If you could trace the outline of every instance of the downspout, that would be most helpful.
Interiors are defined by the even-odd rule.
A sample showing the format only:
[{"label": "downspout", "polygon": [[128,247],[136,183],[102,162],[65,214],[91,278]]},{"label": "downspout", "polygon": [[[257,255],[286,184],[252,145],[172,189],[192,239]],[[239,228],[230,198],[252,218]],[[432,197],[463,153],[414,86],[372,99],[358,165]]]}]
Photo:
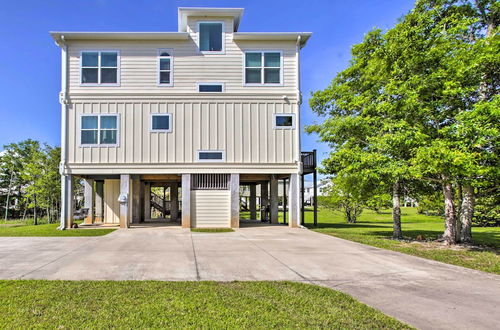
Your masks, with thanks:
[{"label": "downspout", "polygon": [[302,174],[303,171],[303,167],[301,153],[301,123],[300,116],[301,112],[302,96],[300,86],[300,51],[301,37],[302,36],[298,35],[296,43],[296,68],[297,72],[296,76],[297,96],[296,94],[297,104],[297,130],[296,130],[298,145],[298,154],[299,174]]},{"label": "downspout", "polygon": [[61,91],[59,95],[59,99],[61,106],[61,159],[59,167],[59,171],[61,176],[61,214],[60,225],[57,229],[64,230],[66,227],[65,223],[66,221],[65,207],[63,207],[67,193],[67,188],[65,171],[66,167],[67,131],[67,106],[68,102],[67,95],[67,66],[68,62],[67,45],[65,41],[64,35],[62,35],[60,40],[56,43],[61,49]]}]

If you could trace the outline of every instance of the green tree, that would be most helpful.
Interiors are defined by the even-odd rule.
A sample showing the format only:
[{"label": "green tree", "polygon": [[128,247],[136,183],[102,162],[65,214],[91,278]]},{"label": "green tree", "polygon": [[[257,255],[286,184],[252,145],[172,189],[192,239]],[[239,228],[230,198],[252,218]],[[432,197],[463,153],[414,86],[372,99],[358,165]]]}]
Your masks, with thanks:
[{"label": "green tree", "polygon": [[[312,110],[327,118],[322,124],[309,126],[306,131],[318,133],[322,141],[327,142],[332,149],[330,156],[323,164],[327,173],[346,176],[356,176],[361,170],[369,177],[378,178],[380,185],[392,185],[394,237],[401,238],[400,213],[400,193],[403,185],[414,178],[442,185],[446,223],[443,239],[448,243],[455,243],[462,236],[465,241],[470,240],[470,225],[459,231],[454,196],[454,184],[464,185],[461,209],[462,221],[470,224],[474,203],[474,185],[498,178],[497,164],[498,147],[498,105],[495,97],[498,93],[499,52],[497,26],[499,4],[493,1],[421,0],[396,26],[385,33],[375,30],[368,33],[363,42],[353,47],[351,65],[336,77],[327,89],[314,93],[310,101]],[[464,137],[464,132],[473,132],[474,139]],[[477,127],[487,127],[479,133]],[[367,186],[381,189],[372,184]]]}]

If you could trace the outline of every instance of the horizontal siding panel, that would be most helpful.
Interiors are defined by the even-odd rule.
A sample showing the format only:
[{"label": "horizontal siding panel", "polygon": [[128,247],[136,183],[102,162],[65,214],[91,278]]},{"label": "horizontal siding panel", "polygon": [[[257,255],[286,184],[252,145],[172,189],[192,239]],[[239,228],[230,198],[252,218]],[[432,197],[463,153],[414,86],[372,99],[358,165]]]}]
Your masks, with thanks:
[{"label": "horizontal siding panel", "polygon": [[229,190],[218,191],[216,190],[196,190],[191,192],[191,211],[194,227],[202,228],[203,227],[230,227],[230,208],[231,204],[230,202],[231,196]]},{"label": "horizontal siding panel", "polygon": [[[184,41],[76,41],[69,43],[69,86],[70,92],[80,93],[84,92],[99,93],[116,92],[133,93],[140,92],[185,93],[197,92],[196,82],[216,81],[225,83],[225,93],[243,93],[247,92],[272,93],[280,92],[287,93],[296,93],[296,81],[297,72],[296,63],[296,47],[294,41],[238,41],[237,43],[232,40],[232,19],[222,18],[226,25],[225,54],[219,55],[205,55],[198,52],[197,45],[197,19],[205,20],[207,18],[190,18],[188,25],[191,39]],[[80,86],[80,51],[85,50],[97,50],[99,49],[114,49],[120,51],[120,86]],[[243,70],[244,50],[267,50],[279,50],[283,52],[283,86],[243,86]],[[157,48],[168,48],[173,49],[173,87],[157,86]]]}]

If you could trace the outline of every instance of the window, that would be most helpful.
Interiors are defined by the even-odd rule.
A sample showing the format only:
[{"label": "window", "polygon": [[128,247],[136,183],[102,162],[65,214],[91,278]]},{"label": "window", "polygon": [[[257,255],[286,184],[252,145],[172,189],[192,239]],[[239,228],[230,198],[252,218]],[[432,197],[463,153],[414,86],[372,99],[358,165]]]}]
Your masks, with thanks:
[{"label": "window", "polygon": [[198,151],[198,161],[207,162],[212,162],[223,161],[225,156],[223,151]]},{"label": "window", "polygon": [[118,51],[83,51],[81,54],[81,84],[109,84],[116,85],[118,82]]},{"label": "window", "polygon": [[201,92],[223,92],[224,88],[224,84],[222,83],[198,83],[198,91]]},{"label": "window", "polygon": [[274,122],[273,128],[278,129],[294,129],[295,127],[295,115],[293,114],[274,114]]},{"label": "window", "polygon": [[151,131],[154,132],[171,132],[171,114],[151,114]]},{"label": "window", "polygon": [[223,53],[224,46],[223,29],[224,25],[223,22],[198,22],[199,34],[199,48],[202,53]]},{"label": "window", "polygon": [[282,63],[281,58],[281,52],[276,51],[262,52],[251,51],[245,53],[245,84],[254,84],[258,85],[269,84],[281,84]]},{"label": "window", "polygon": [[117,145],[118,123],[118,115],[81,115],[81,145]]},{"label": "window", "polygon": [[161,49],[158,52],[158,85],[173,86],[172,71],[172,54],[171,50]]}]

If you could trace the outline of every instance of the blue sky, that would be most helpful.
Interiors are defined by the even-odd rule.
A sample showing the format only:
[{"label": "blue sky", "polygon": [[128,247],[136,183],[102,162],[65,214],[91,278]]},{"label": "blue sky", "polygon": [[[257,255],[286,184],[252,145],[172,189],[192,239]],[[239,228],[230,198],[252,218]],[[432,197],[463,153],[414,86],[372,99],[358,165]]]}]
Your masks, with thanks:
[{"label": "blue sky", "polygon": [[[361,41],[365,33],[375,27],[387,29],[393,26],[399,18],[412,8],[413,0],[220,0],[203,1],[179,0],[138,0],[134,1],[114,0],[85,0],[79,1],[57,0],[3,1],[0,11],[0,39],[2,43],[0,51],[0,151],[5,144],[31,138],[55,145],[60,145],[60,108],[57,95],[60,90],[60,52],[47,32],[54,30],[85,31],[177,31],[177,6],[244,7],[245,12],[238,31],[313,32],[312,37],[302,52],[302,87],[304,98],[302,109],[302,126],[321,120],[315,117],[308,107],[308,101],[311,91],[325,88],[336,74],[348,65],[351,46]],[[316,137],[303,134],[302,150],[318,149],[319,157],[323,158],[328,150],[326,146],[318,143]]]}]

